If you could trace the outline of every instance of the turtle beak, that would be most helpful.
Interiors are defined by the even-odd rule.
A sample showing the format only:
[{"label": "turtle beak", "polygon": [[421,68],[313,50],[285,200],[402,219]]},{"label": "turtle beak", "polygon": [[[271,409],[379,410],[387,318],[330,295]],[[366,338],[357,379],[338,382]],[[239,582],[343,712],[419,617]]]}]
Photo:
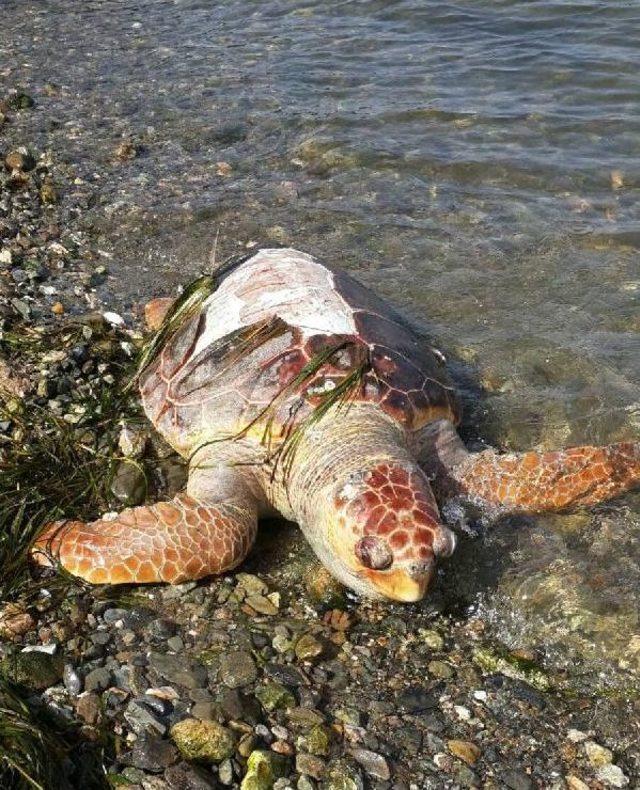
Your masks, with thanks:
[{"label": "turtle beak", "polygon": [[391,569],[384,571],[380,571],[365,569],[363,575],[382,597],[399,602],[416,602],[423,598],[429,586],[435,567],[435,561],[431,559],[426,561],[403,566],[395,566]]}]

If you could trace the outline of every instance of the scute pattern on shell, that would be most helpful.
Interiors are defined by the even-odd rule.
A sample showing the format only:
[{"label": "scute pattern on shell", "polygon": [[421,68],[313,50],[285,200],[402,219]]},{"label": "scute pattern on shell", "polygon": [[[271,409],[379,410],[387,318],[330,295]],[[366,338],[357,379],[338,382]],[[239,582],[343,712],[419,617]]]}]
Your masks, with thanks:
[{"label": "scute pattern on shell", "polygon": [[[249,259],[225,278],[219,291],[227,296],[215,295],[171,339],[141,379],[142,399],[149,418],[177,449],[186,456],[201,443],[232,437],[261,417],[274,404],[269,416],[273,419],[271,440],[278,441],[353,370],[360,366],[366,372],[351,398],[374,402],[410,431],[433,419],[444,418],[457,422],[459,416],[455,393],[440,360],[392,308],[346,274],[333,271],[305,255],[289,250],[276,251],[266,250]],[[295,390],[287,391],[314,358],[329,347],[337,352]],[[224,313],[226,302],[243,323],[216,338],[216,320],[229,327],[229,315]],[[336,332],[318,331],[319,327],[335,326]],[[302,299],[307,301],[308,315],[304,313]]]}]

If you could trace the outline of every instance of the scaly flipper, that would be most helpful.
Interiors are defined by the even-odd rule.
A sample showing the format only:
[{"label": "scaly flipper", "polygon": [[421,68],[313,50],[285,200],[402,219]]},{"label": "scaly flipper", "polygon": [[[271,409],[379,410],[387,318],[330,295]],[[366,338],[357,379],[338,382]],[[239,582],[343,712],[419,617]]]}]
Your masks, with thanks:
[{"label": "scaly flipper", "polygon": [[164,582],[176,583],[226,571],[238,565],[247,555],[254,541],[257,529],[257,509],[254,500],[226,502],[211,504],[181,493],[171,501],[123,510],[114,520],[98,520],[87,524],[76,521],[64,521],[49,525],[33,546],[33,558],[42,565],[57,561],[69,572],[93,583],[104,584]]},{"label": "scaly flipper", "polygon": [[548,511],[559,511],[583,505],[593,505],[614,497],[640,485],[640,442],[625,442],[601,447],[585,446],[543,453],[533,451],[520,454],[499,454],[494,451],[471,454],[450,472],[456,493],[479,504],[486,504],[508,512],[534,513]]},{"label": "scaly flipper", "polygon": [[472,453],[468,452],[452,424],[444,419],[427,425],[413,437],[415,451],[422,466],[432,480],[439,500],[466,500],[482,508],[505,513],[532,513],[559,511],[583,505],[592,505],[612,498],[640,485],[640,442],[625,442],[601,447],[585,446],[550,452],[535,452],[500,454],[494,450]]}]

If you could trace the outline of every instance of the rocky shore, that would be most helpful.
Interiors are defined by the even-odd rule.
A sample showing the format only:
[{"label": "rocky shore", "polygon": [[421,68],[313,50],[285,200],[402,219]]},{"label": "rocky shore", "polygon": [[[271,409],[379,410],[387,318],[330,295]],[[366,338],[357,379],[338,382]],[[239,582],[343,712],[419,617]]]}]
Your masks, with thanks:
[{"label": "rocky shore", "polygon": [[[1,787],[191,789],[226,787],[247,790],[326,790],[454,788],[461,787],[574,790],[634,787],[640,782],[640,703],[634,689],[610,694],[597,677],[547,667],[543,650],[509,648],[496,642],[483,618],[471,610],[443,605],[441,595],[419,607],[372,603],[349,596],[328,577],[292,525],[266,524],[250,560],[234,576],[171,587],[104,589],[65,582],[62,592],[51,574],[27,583],[27,570],[5,566],[0,617],[0,717],[0,781]],[[0,176],[0,385],[2,400],[0,457],[4,479],[0,503],[5,533],[15,525],[16,505],[27,485],[47,492],[49,509],[90,515],[179,489],[184,481],[182,464],[157,437],[147,437],[133,398],[124,398],[121,390],[143,336],[134,316],[108,301],[109,256],[82,217],[99,190],[100,178],[92,180],[53,152],[34,149],[25,130],[35,100],[16,89],[0,102],[2,172]],[[38,723],[58,774],[38,773],[35,740],[25,751],[14,729]],[[36,439],[46,448],[72,445],[67,461],[46,458],[39,466]],[[122,143],[114,152],[114,162],[136,156],[135,145]],[[36,491],[24,500],[36,520],[44,506]],[[94,482],[85,491],[72,472],[73,464]],[[19,475],[32,469],[29,482]]]}]

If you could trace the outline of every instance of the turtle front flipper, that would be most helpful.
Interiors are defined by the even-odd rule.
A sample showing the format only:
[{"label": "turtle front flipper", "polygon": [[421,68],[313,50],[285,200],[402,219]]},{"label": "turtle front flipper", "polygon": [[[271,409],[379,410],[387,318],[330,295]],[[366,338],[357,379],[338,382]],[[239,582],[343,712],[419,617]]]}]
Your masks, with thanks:
[{"label": "turtle front flipper", "polygon": [[32,550],[34,559],[41,564],[49,565],[58,562],[69,572],[92,583],[105,584],[170,582],[176,583],[226,571],[238,565],[247,555],[254,541],[257,529],[257,510],[255,502],[248,496],[243,501],[223,502],[211,504],[182,493],[170,501],[123,510],[114,520],[101,519],[90,523],[67,521],[50,524],[36,541]]},{"label": "turtle front flipper", "polygon": [[459,465],[448,470],[448,483],[454,493],[482,505],[488,505],[505,512],[533,513],[564,510],[583,505],[593,505],[612,498],[640,485],[640,442],[624,442],[601,447],[587,446],[542,453],[533,451],[519,454],[500,454],[491,450],[468,455]]}]

